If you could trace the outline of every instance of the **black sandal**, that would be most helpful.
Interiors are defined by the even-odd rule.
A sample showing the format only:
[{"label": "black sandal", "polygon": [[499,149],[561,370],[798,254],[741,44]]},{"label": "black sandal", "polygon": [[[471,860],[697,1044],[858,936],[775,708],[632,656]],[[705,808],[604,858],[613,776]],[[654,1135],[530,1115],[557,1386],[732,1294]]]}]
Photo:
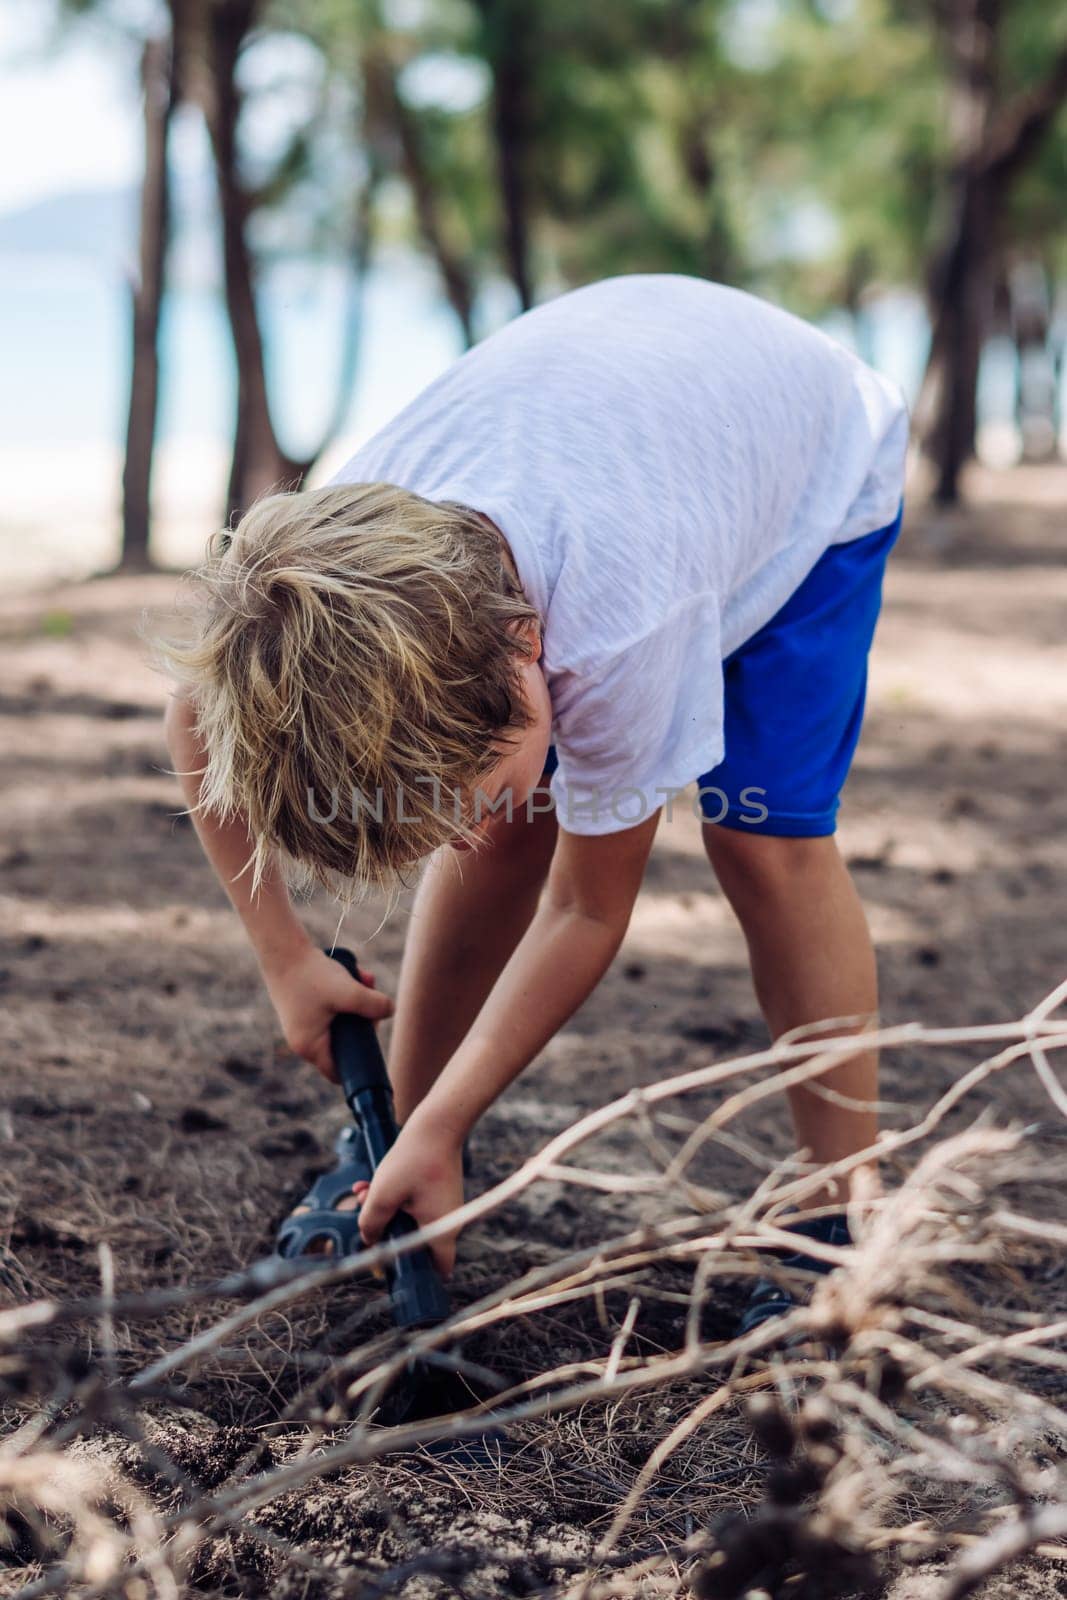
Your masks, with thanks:
[{"label": "black sandal", "polygon": [[[750,1333],[770,1319],[788,1314],[799,1303],[797,1294],[779,1279],[763,1277],[757,1280],[737,1325],[736,1336]],[[789,1225],[787,1231],[828,1245],[849,1246],[852,1242],[846,1214],[840,1213]],[[783,1268],[826,1276],[835,1269],[829,1262],[805,1254],[802,1249],[794,1253],[774,1253]]]},{"label": "black sandal", "polygon": [[[365,1247],[359,1229],[359,1208],[343,1211],[337,1209],[339,1201],[351,1194],[355,1182],[371,1182],[373,1173],[360,1130],[353,1125],[340,1131],[334,1146],[338,1161],[334,1167],[319,1176],[291,1214],[282,1222],[277,1233],[276,1254],[285,1260],[310,1255],[321,1256],[329,1260],[356,1254]],[[469,1142],[463,1141],[463,1173],[466,1180],[471,1174],[472,1166]],[[333,1247],[329,1250],[311,1248],[327,1243]],[[298,1212],[301,1206],[309,1208],[304,1212]]]},{"label": "black sandal", "polygon": [[289,1215],[278,1228],[276,1254],[286,1260],[314,1254],[330,1261],[356,1254],[365,1248],[359,1229],[359,1208],[343,1211],[337,1210],[338,1202],[351,1194],[355,1182],[371,1182],[373,1172],[360,1131],[353,1125],[339,1133],[334,1147],[339,1161],[334,1167],[317,1178],[298,1205],[308,1207],[306,1212]]}]

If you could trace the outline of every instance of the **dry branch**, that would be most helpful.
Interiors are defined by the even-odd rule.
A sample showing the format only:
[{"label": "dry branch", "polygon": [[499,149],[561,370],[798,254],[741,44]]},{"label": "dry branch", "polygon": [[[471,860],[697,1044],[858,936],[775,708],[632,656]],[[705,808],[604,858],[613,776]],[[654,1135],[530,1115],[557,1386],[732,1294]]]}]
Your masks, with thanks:
[{"label": "dry branch", "polygon": [[[189,1573],[217,1552],[257,1545],[276,1571],[301,1567],[314,1593],[370,1597],[434,1578],[469,1596],[493,1593],[493,1549],[437,1550],[384,1567],[341,1546],[325,1564],[261,1518],[338,1473],[391,1471],[424,1447],[471,1442],[447,1469],[479,1497],[478,1454],[492,1438],[521,1441],[598,1416],[607,1442],[618,1410],[656,1393],[665,1422],[636,1472],[607,1471],[592,1451],[584,1475],[614,1497],[586,1557],[561,1557],[540,1592],[571,1596],[740,1595],[788,1578],[796,1591],[816,1564],[826,1581],[857,1584],[889,1559],[921,1561],[958,1550],[943,1596],[958,1600],[1009,1561],[1067,1555],[1067,1306],[1026,1302],[1027,1279],[1011,1272],[1013,1258],[1067,1244],[1067,1229],[1027,1212],[1020,1200],[1033,1174],[1026,1140],[981,1114],[980,1092],[996,1074],[1033,1070],[1056,1118],[1067,1113],[1052,1057],[1067,1044],[1063,986],[1019,1022],[969,1029],[894,1028],[778,1045],[631,1092],[559,1134],[518,1171],[444,1221],[356,1262],[260,1268],[205,1286],[117,1295],[110,1254],[101,1254],[101,1293],[79,1301],[43,1301],[0,1313],[0,1391],[11,1426],[0,1446],[0,1508],[13,1596],[179,1597],[190,1593]],[[767,1172],[744,1204],[708,1191],[691,1175],[700,1150],[718,1138],[747,1149],[734,1125],[771,1094],[818,1077],[852,1051],[869,1048],[1001,1047],[961,1075],[918,1120],[883,1134],[874,1153],[882,1159],[917,1157],[897,1187],[850,1205],[856,1248],[809,1247],[836,1270],[795,1311],[739,1340],[708,1337],[702,1308],[713,1295],[792,1243],[785,1213],[814,1195],[828,1176],[790,1160]],[[296,1324],[281,1342],[268,1331],[350,1278],[455,1224],[479,1221],[541,1182],[585,1188],[650,1208],[646,1220],[523,1274],[409,1340],[299,1351]],[[375,1405],[415,1357],[484,1378],[459,1346],[586,1304],[605,1329],[600,1353],[518,1377],[504,1391],[446,1415],[387,1428],[376,1422]],[[289,1384],[266,1441],[249,1445],[216,1483],[203,1484],[149,1417],[198,1372]],[[708,1525],[711,1496],[695,1470],[709,1426],[735,1428],[741,1473],[764,1489],[745,1516]],[[131,1370],[118,1330],[195,1313],[191,1332],[141,1371]],[[685,1310],[681,1347],[655,1351],[639,1339],[642,1312],[659,1297]],[[596,1164],[596,1140],[628,1129],[647,1170],[622,1173]],[[719,1100],[711,1114],[652,1123],[652,1112],[712,1090]],[[643,1551],[638,1520],[662,1500],[674,1534]],[[758,1392],[776,1397],[751,1420],[771,1466],[754,1456],[741,1407]],[[974,1107],[970,1126],[945,1135],[945,1121]],[[572,1470],[565,1454],[550,1454],[541,1472]],[[690,1274],[686,1290],[655,1281],[665,1272]],[[830,1174],[843,1182],[864,1156],[837,1163]],[[669,1484],[672,1464],[684,1457],[688,1476]]]}]

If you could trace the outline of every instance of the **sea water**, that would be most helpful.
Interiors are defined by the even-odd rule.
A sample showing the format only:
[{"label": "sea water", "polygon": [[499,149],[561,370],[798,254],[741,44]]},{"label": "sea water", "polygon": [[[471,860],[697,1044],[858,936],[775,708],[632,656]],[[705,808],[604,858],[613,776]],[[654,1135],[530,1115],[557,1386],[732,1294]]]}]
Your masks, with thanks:
[{"label": "sea water", "polygon": [[[130,289],[119,270],[90,255],[0,252],[0,474],[7,490],[0,498],[0,562],[9,575],[88,570],[114,557],[130,363]],[[180,563],[196,557],[221,508],[235,406],[235,365],[222,296],[211,283],[184,283],[168,294],[161,332],[161,399],[156,505],[161,554]],[[430,265],[412,253],[397,250],[368,273],[358,311],[358,361],[343,397],[343,424],[312,481],[320,480],[460,353],[462,337]],[[297,458],[316,449],[337,405],[350,284],[338,264],[296,260],[278,263],[262,274],[258,291],[273,415],[282,448]],[[826,318],[826,328],[896,380],[913,401],[922,377],[928,345],[928,326],[918,296],[895,292],[872,302],[859,323],[840,315]],[[983,361],[979,406],[983,437],[1006,459],[1011,456],[1015,366],[1012,347],[993,341]],[[512,311],[506,289],[497,285],[485,323],[501,320]]]}]

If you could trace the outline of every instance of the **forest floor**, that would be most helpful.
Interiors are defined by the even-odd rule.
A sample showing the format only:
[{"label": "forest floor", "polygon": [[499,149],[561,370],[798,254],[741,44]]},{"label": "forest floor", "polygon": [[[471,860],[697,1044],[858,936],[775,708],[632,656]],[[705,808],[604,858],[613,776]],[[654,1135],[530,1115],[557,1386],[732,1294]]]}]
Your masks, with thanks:
[{"label": "forest floor", "polygon": [[[119,1290],[209,1281],[268,1252],[280,1215],[325,1164],[342,1114],[335,1091],[287,1054],[240,930],[200,853],[167,768],[159,721],[167,686],[148,666],[138,624],[171,604],[176,580],[116,576],[0,598],[0,739],[5,769],[0,829],[0,1153],[0,1236],[9,1266],[0,1303],[95,1292],[103,1243],[111,1248]],[[945,517],[917,507],[891,565],[873,661],[868,720],[842,811],[840,839],[868,909],[879,953],[883,1020],[959,1026],[1017,1019],[1067,974],[1067,631],[1067,469],[974,472],[968,510]],[[261,1509],[259,1522],[318,1559],[340,1550],[396,1572],[424,1551],[480,1549],[485,1589],[469,1576],[467,1595],[525,1593],[589,1555],[642,1462],[680,1412],[660,1393],[637,1393],[610,1407],[521,1424],[506,1455],[457,1463],[423,1451],[343,1472]],[[661,829],[625,947],[598,991],[487,1117],[475,1137],[476,1190],[500,1179],[562,1127],[629,1088],[761,1045],[765,1038],[739,933],[702,854],[698,824],[681,810]],[[268,1322],[239,1348],[210,1358],[158,1424],[173,1456],[203,1485],[216,1485],[270,1430],[292,1387],[285,1353],[326,1338],[354,1292],[337,1290],[314,1308]],[[623,1225],[636,1200],[541,1183],[463,1235],[454,1289],[460,1303]],[[629,1534],[634,1551],[652,1552],[708,1518],[758,1502],[765,1466],[736,1408],[700,1432],[642,1503]],[[603,1359],[628,1300],[558,1306],[485,1339],[477,1354],[513,1380],[563,1362]],[[197,1593],[315,1594],[315,1583],[265,1544],[234,1544],[192,1572]],[[914,1044],[886,1056],[883,1095],[914,1116],[976,1058],[972,1047],[931,1051]],[[388,991],[396,981],[407,902],[380,928],[375,904],[352,912],[344,934]],[[173,1346],[207,1315],[201,1306],[122,1328],[119,1359],[133,1369]],[[998,1120],[1041,1124],[1049,1109],[1032,1075],[991,1079],[981,1096]],[[648,1350],[682,1342],[685,1308],[667,1297],[641,1310],[633,1337]],[[771,1106],[745,1124],[748,1144],[773,1157],[790,1148],[785,1107]],[[743,1151],[720,1149],[710,1179],[738,1195],[753,1181]],[[1058,1591],[1038,1561],[988,1594]],[[708,1311],[712,1333],[725,1338],[745,1288],[742,1279]],[[322,943],[333,937],[336,913],[322,898],[307,906],[307,922]],[[1057,1146],[1050,1149],[1047,1209],[1063,1217]],[[624,1128],[604,1148],[621,1171],[634,1156]],[[451,1593],[423,1575],[389,1592]],[[929,1574],[911,1574],[897,1594],[931,1594]]]}]

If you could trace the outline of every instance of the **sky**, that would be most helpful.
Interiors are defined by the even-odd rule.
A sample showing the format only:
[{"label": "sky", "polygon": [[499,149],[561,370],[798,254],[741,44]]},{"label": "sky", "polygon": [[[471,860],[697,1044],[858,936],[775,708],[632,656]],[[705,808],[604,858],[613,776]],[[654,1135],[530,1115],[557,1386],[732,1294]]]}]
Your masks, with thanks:
[{"label": "sky", "polygon": [[18,155],[0,164],[0,214],[46,196],[78,189],[123,186],[136,181],[139,167],[138,98],[131,48],[106,49],[90,25],[66,28],[62,47],[55,48],[54,8],[43,0],[0,0],[0,148]]},{"label": "sky", "polygon": [[[58,0],[0,0],[0,149],[18,152],[18,159],[0,163],[0,216],[51,197],[79,191],[129,189],[139,182],[143,158],[143,131],[139,77],[140,42],[150,31],[158,0],[109,0],[108,17],[122,19],[126,26],[80,18],[57,24]],[[243,148],[272,162],[294,119],[299,121],[320,64],[312,48],[291,36],[260,41],[242,60],[242,85],[257,92],[242,113]],[[210,172],[210,156],[201,119],[191,107],[182,107],[171,124],[168,151],[172,172],[202,182]],[[429,63],[428,79],[451,101],[471,92],[463,74]]]}]

